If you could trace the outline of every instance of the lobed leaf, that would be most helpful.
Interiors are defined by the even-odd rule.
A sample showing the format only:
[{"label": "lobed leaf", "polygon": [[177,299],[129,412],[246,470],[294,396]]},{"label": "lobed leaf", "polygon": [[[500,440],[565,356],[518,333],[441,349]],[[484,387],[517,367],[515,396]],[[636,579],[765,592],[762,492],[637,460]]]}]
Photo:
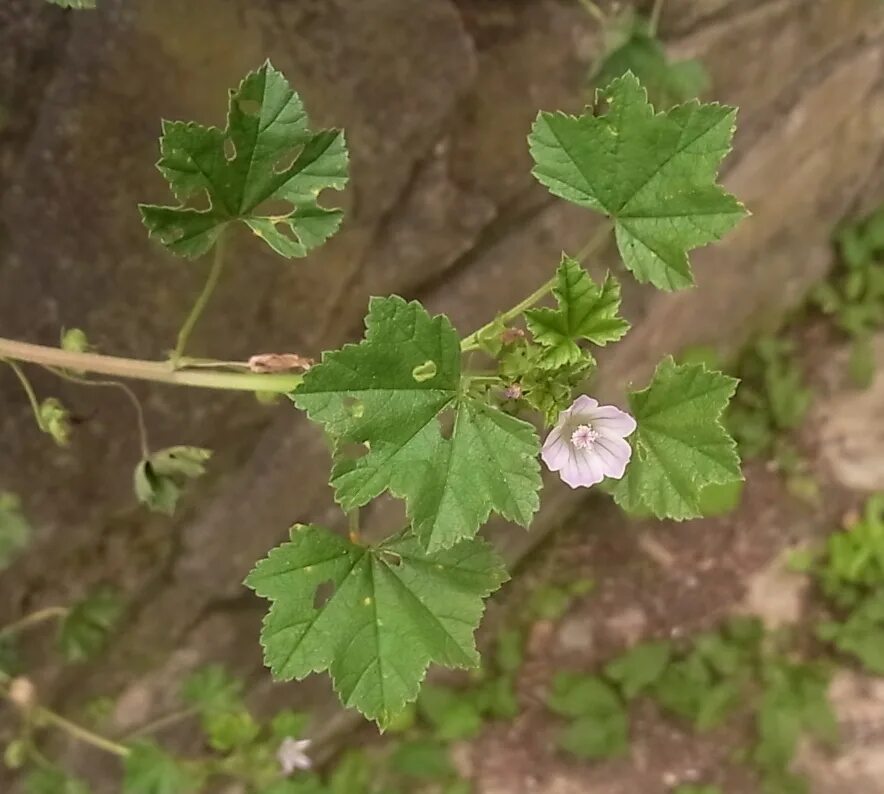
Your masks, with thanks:
[{"label": "lobed leaf", "polygon": [[553,291],[558,303],[558,309],[542,308],[531,309],[525,312],[526,321],[535,341],[547,348],[547,357],[550,365],[556,367],[579,362],[586,356],[577,344],[579,340],[586,340],[600,346],[623,338],[630,325],[619,316],[620,300],[620,284],[609,274],[602,285],[597,285],[577,260],[564,255],[557,271],[557,283]]},{"label": "lobed leaf", "polygon": [[[279,254],[288,258],[301,257],[334,234],[341,222],[342,211],[325,209],[316,202],[320,192],[327,188],[342,190],[347,181],[348,155],[342,130],[333,129],[312,132],[302,102],[281,73],[268,62],[248,75],[230,97],[226,129],[222,130],[193,123],[164,121],[160,159],[157,165],[180,204],[176,206],[139,205],[144,223],[152,234],[177,255],[192,258],[208,252],[226,226],[240,221]],[[204,195],[208,198],[208,208],[199,209],[192,205]],[[274,207],[282,201],[285,210]]]},{"label": "lobed leaf", "polygon": [[483,600],[508,578],[502,563],[490,547],[481,540],[464,541],[444,551],[429,553],[412,532],[402,533],[373,548],[356,545],[320,527],[299,525],[292,529],[290,541],[273,550],[249,575],[245,584],[273,603],[261,631],[265,660],[278,680],[302,679],[313,672],[328,670],[344,705],[355,708],[384,727],[417,697],[419,685],[431,661],[450,667],[474,667],[479,663],[473,635],[484,609]]},{"label": "lobed leaf", "polygon": [[717,372],[709,371],[702,365],[677,365],[668,357],[658,367],[651,383],[646,389],[630,394],[631,411],[639,426],[631,438],[634,454],[625,477],[614,486],[613,495],[618,504],[630,512],[648,511],[658,517],[680,520],[702,516],[702,492],[709,484],[721,484],[743,479],[735,443],[721,423],[722,414],[735,390],[738,380]]},{"label": "lobed leaf", "polygon": [[[404,500],[416,533],[430,551],[446,548],[466,537],[472,537],[493,511],[526,527],[539,505],[539,441],[533,426],[466,394],[461,379],[460,346],[457,334],[445,316],[431,317],[420,304],[393,297],[371,299],[364,342],[325,354],[321,363],[308,371],[292,400],[314,420],[321,423],[336,443],[337,456],[331,479],[338,501],[346,511],[360,506],[388,490]],[[360,445],[366,453],[356,459],[343,456],[347,446]],[[450,438],[445,438],[440,420],[450,412],[453,425]]]},{"label": "lobed leaf", "polygon": [[535,177],[555,195],[612,217],[622,260],[640,282],[650,282],[661,289],[674,290],[694,284],[687,252],[719,239],[746,215],[745,207],[715,183],[722,158],[729,152],[735,125],[735,108],[692,101],[656,114],[640,82],[629,72],[597,93],[597,103],[608,105],[607,114],[595,115],[590,108],[582,116],[542,112],[538,115],[529,138]]}]

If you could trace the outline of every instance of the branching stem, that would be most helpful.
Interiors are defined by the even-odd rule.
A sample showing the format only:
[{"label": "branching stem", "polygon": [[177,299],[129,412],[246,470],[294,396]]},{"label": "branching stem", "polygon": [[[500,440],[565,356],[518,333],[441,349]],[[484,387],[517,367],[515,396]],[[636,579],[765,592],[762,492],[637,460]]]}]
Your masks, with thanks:
[{"label": "branching stem", "polygon": [[69,610],[67,607],[53,606],[38,610],[0,628],[0,637],[10,636],[33,626],[55,618],[63,618],[68,614]]},{"label": "branching stem", "polygon": [[11,367],[21,384],[26,394],[36,422],[39,429],[45,432],[45,427],[41,416],[40,405],[32,385],[22,368],[10,358],[0,357],[0,359]]},{"label": "branching stem", "polygon": [[578,0],[579,4],[604,27],[607,23],[607,17],[600,7],[592,0]]},{"label": "branching stem", "polygon": [[658,32],[659,24],[662,13],[665,0],[655,0],[649,21],[649,32],[652,37],[656,37]]},{"label": "branching stem", "polygon": [[[113,755],[120,757],[127,757],[131,752],[129,748],[91,731],[65,718],[53,711],[45,707],[37,705],[27,710],[27,715],[38,724],[50,725],[63,731],[74,738]],[[0,697],[10,702],[14,703],[10,693],[9,677],[4,675],[0,679]]]},{"label": "branching stem", "polygon": [[62,379],[80,385],[98,387],[110,387],[119,389],[125,394],[133,406],[136,416],[136,421],[139,434],[142,458],[146,459],[150,457],[150,447],[143,407],[138,397],[130,387],[119,381],[97,380],[91,380],[54,367],[44,366],[43,368]]},{"label": "branching stem", "polygon": [[196,709],[192,707],[188,707],[165,715],[149,722],[127,734],[123,737],[125,741],[130,741],[158,731],[162,729],[179,723],[194,716],[198,713]]},{"label": "branching stem", "polygon": [[[496,318],[462,340],[461,345],[462,352],[468,352],[479,348],[479,338],[486,332],[501,322],[505,324],[517,318],[527,309],[532,307],[553,290],[557,280],[557,276],[553,276],[524,299],[505,312],[499,314]],[[606,223],[598,229],[577,254],[576,259],[581,262],[600,249],[604,244],[612,229],[611,223]]]},{"label": "branching stem", "polygon": [[222,232],[216,240],[214,255],[210,271],[203,288],[181,328],[178,335],[175,349],[172,355],[172,363],[177,368],[184,354],[185,349],[190,336],[207,305],[219,281],[223,269],[225,253],[225,246],[224,233]]},{"label": "branching stem", "polygon": [[92,353],[67,351],[57,348],[0,338],[0,359],[33,363],[48,367],[136,380],[143,380],[191,387],[254,392],[288,393],[295,389],[304,377],[298,373],[262,374],[247,372],[211,371],[202,367],[198,370],[174,369],[169,362],[143,360],[109,356]]}]

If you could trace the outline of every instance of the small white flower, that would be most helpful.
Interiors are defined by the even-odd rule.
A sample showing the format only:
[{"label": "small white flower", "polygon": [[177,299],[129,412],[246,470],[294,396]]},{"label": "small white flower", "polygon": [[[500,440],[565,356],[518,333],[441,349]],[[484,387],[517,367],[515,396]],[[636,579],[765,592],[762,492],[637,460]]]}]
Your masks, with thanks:
[{"label": "small white flower", "polygon": [[306,771],[311,769],[313,765],[312,761],[306,752],[312,744],[310,739],[298,740],[287,736],[281,743],[277,752],[277,759],[285,776],[290,776],[297,770]]},{"label": "small white flower", "polygon": [[622,479],[631,456],[631,447],[624,439],[636,430],[636,423],[633,417],[614,406],[600,406],[594,398],[583,395],[575,400],[571,407],[561,412],[557,423],[548,436],[543,446],[541,457],[549,469],[558,473],[563,481],[572,488],[591,486],[600,482],[606,477]]}]

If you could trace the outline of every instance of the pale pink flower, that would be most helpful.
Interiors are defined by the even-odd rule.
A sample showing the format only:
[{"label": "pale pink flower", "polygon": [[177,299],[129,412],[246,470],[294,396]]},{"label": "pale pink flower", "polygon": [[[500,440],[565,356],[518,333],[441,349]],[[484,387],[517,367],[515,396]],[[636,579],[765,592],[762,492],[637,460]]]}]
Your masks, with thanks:
[{"label": "pale pink flower", "polygon": [[311,769],[313,765],[312,761],[306,752],[312,744],[310,739],[298,740],[287,736],[281,743],[277,752],[277,759],[285,776],[291,775],[297,770],[306,771]]},{"label": "pale pink flower", "polygon": [[541,456],[544,462],[551,471],[558,472],[563,482],[573,488],[591,486],[600,482],[606,477],[622,479],[631,456],[631,447],[624,439],[636,430],[636,423],[633,417],[614,406],[600,406],[594,398],[583,395],[575,400],[571,407],[561,412],[557,423],[548,436],[543,446]]}]

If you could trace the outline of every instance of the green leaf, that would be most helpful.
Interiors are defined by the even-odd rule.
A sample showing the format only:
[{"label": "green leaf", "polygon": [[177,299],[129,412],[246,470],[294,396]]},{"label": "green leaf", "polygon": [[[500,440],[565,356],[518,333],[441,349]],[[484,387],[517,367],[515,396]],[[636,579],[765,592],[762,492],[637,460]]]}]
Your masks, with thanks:
[{"label": "green leaf", "polygon": [[599,678],[571,673],[560,673],[553,679],[553,687],[547,701],[548,708],[563,716],[575,719],[561,734],[557,743],[563,750],[578,757],[593,759],[622,755],[628,748],[628,716],[623,704],[614,689]]},{"label": "green leaf", "polygon": [[296,779],[291,779],[279,780],[273,783],[268,787],[259,789],[259,794],[329,794],[328,790],[317,776],[311,774],[306,777],[300,777]]},{"label": "green leaf", "polygon": [[820,638],[832,643],[842,652],[855,656],[868,671],[877,675],[884,675],[884,588],[864,601],[853,611],[843,623],[835,623],[823,624],[818,631]]},{"label": "green leaf", "polygon": [[675,789],[674,794],[725,794],[720,787],[712,785],[682,785]]},{"label": "green leaf", "polygon": [[695,653],[684,659],[671,663],[666,669],[654,686],[654,696],[662,707],[677,715],[696,722],[705,700],[714,687],[715,683],[712,673],[705,661]]},{"label": "green leaf", "polygon": [[699,495],[699,509],[702,516],[707,517],[714,517],[728,514],[734,511],[740,504],[744,488],[744,482],[740,480],[735,480],[725,483],[710,484],[703,488]]},{"label": "green leaf", "polygon": [[602,285],[597,285],[577,260],[564,255],[557,271],[557,283],[553,291],[558,303],[558,309],[538,308],[527,310],[525,316],[529,329],[534,336],[535,341],[548,348],[546,356],[551,365],[556,367],[579,362],[585,355],[577,343],[581,339],[600,346],[619,340],[628,330],[629,324],[619,316],[620,300],[620,286],[616,279],[609,274]]},{"label": "green leaf", "polygon": [[735,390],[737,380],[717,372],[709,372],[701,365],[677,365],[668,357],[658,367],[651,384],[645,390],[630,394],[631,411],[639,426],[631,438],[634,454],[625,476],[613,489],[614,499],[627,511],[649,510],[653,515],[680,520],[702,516],[702,492],[709,484],[722,484],[742,479],[736,445],[721,423],[722,414]]},{"label": "green leaf", "polygon": [[243,686],[241,681],[229,675],[223,666],[214,664],[196,670],[187,677],[182,686],[182,699],[189,705],[194,707],[201,713],[206,713],[237,710],[243,707],[241,695]]},{"label": "green leaf", "polygon": [[499,633],[496,639],[496,644],[494,660],[497,669],[504,673],[517,673],[521,667],[524,659],[524,652],[525,638],[522,631],[515,629],[505,629]]},{"label": "green leaf", "polygon": [[701,732],[707,731],[719,726],[727,719],[740,704],[745,692],[738,682],[731,680],[726,680],[717,684],[705,692],[699,703],[699,707],[694,720],[696,729]]},{"label": "green leaf", "polygon": [[[331,478],[338,502],[348,511],[365,504],[387,490],[404,499],[417,535],[430,551],[446,548],[466,537],[472,537],[493,511],[526,527],[539,505],[539,441],[533,426],[465,394],[460,373],[460,345],[454,329],[445,316],[431,317],[420,304],[393,297],[372,299],[366,321],[365,341],[325,354],[321,363],[309,371],[292,398],[315,421],[321,423],[337,444],[338,454]],[[454,412],[451,438],[443,437],[440,414]],[[356,459],[342,457],[342,448],[357,444],[368,450]]]},{"label": "green leaf", "polygon": [[494,678],[484,682],[476,692],[476,702],[481,712],[494,719],[508,720],[513,719],[520,713],[520,709],[514,681],[511,674]]},{"label": "green leaf", "polygon": [[434,661],[449,667],[474,667],[479,663],[473,635],[483,612],[483,599],[508,579],[502,563],[490,547],[481,540],[466,541],[442,552],[428,553],[412,533],[399,534],[374,547],[361,547],[319,527],[299,525],[292,529],[291,540],[271,552],[250,574],[245,584],[273,602],[261,632],[266,661],[277,679],[302,679],[313,671],[329,670],[341,700],[383,726],[400,713],[407,702],[414,700],[429,663]]},{"label": "green leaf", "polygon": [[788,770],[801,737],[806,732],[832,745],[837,741],[838,731],[837,722],[827,697],[829,673],[819,666],[778,661],[768,665],[765,671],[765,688],[757,717],[758,744],[754,753],[754,759],[763,770],[783,773]]},{"label": "green leaf", "polygon": [[411,778],[426,780],[443,780],[455,774],[454,768],[449,757],[447,748],[438,742],[426,740],[414,740],[400,744],[393,754],[390,761],[391,767],[401,774]]},{"label": "green leaf", "polygon": [[480,732],[482,725],[482,717],[476,703],[465,693],[457,692],[448,688],[425,684],[421,690],[418,700],[418,709],[421,715],[434,729],[435,738],[445,742],[473,738]]},{"label": "green leaf", "polygon": [[90,351],[92,349],[87,336],[83,330],[78,328],[72,328],[70,329],[64,329],[61,335],[60,341],[60,345],[62,349],[68,352],[82,353]]},{"label": "green leaf", "polygon": [[553,712],[566,717],[596,716],[617,713],[623,710],[623,704],[616,692],[611,686],[598,677],[565,672],[557,674],[553,680],[552,690],[547,699],[547,705]]},{"label": "green leaf", "polygon": [[693,101],[656,114],[638,80],[628,73],[597,93],[597,104],[607,104],[608,113],[595,116],[590,109],[578,117],[560,113],[539,113],[528,142],[535,162],[534,176],[555,195],[610,216],[614,220],[617,243],[624,262],[638,280],[670,291],[694,284],[687,251],[719,239],[747,214],[743,206],[715,182],[722,158],[730,149],[736,111],[730,107]]},{"label": "green leaf", "polygon": [[0,673],[13,677],[22,674],[25,669],[20,648],[16,638],[13,636],[0,636]]},{"label": "green leaf", "polygon": [[364,752],[359,750],[350,750],[344,754],[330,775],[328,783],[328,794],[369,794],[370,785],[373,775],[370,757]]},{"label": "green leaf", "polygon": [[634,647],[624,655],[608,664],[605,669],[606,676],[617,684],[626,699],[631,700],[658,681],[670,660],[672,653],[671,644],[664,642],[649,642]]},{"label": "green leaf", "polygon": [[577,757],[593,760],[597,759],[618,757],[626,754],[629,748],[628,717],[625,711],[599,716],[593,715],[578,718],[561,733],[558,740],[559,747],[566,752]]},{"label": "green leaf", "polygon": [[204,728],[207,734],[210,746],[215,750],[223,753],[227,753],[250,744],[258,737],[261,729],[259,725],[245,708],[234,711],[210,712],[204,717]]},{"label": "green leaf", "polygon": [[69,445],[72,428],[69,412],[56,397],[45,398],[39,406],[39,424],[42,431],[50,435],[58,446],[65,446]]},{"label": "green leaf", "polygon": [[21,502],[18,496],[10,492],[0,491],[0,570],[8,566],[21,551],[27,546],[31,536],[31,527],[21,509]]},{"label": "green leaf", "polygon": [[277,713],[272,719],[271,724],[271,731],[274,737],[281,740],[287,738],[292,738],[296,739],[304,735],[310,718],[309,713],[290,710],[285,710]]},{"label": "green leaf", "polygon": [[198,478],[206,473],[205,463],[212,456],[212,450],[189,446],[174,446],[158,451],[139,463],[135,470],[134,479],[134,488],[138,501],[153,511],[173,515],[182,492],[183,485],[187,480]]},{"label": "green leaf", "polygon": [[598,69],[592,80],[594,86],[600,88],[631,71],[646,89],[650,100],[656,107],[667,108],[698,96],[709,87],[709,75],[699,60],[670,61],[661,42],[641,29],[635,28],[626,42],[609,53]]},{"label": "green leaf", "polygon": [[574,594],[562,586],[551,584],[543,584],[533,590],[529,598],[527,609],[528,614],[533,618],[544,620],[557,620],[566,614],[574,599]]},{"label": "green leaf", "polygon": [[60,624],[58,639],[59,650],[67,662],[81,662],[94,657],[105,647],[108,637],[116,626],[123,613],[124,605],[118,592],[112,587],[102,586],[71,608]]},{"label": "green leaf", "polygon": [[52,767],[42,767],[29,772],[24,782],[24,789],[27,794],[90,794],[91,790],[87,783],[78,778],[73,777],[59,769]]},{"label": "green leaf", "polygon": [[131,754],[124,759],[123,794],[191,794],[199,791],[201,786],[200,776],[197,772],[180,763],[160,749],[155,743],[146,741],[137,743],[131,747]]},{"label": "green leaf", "polygon": [[[348,155],[342,131],[334,129],[312,132],[301,100],[281,74],[268,62],[247,76],[230,96],[226,130],[183,122],[164,122],[158,168],[168,182],[180,206],[139,205],[147,230],[178,256],[195,257],[208,251],[228,224],[241,221],[278,253],[288,258],[301,257],[335,233],[343,216],[340,210],[326,210],[317,204],[317,195],[326,188],[341,190],[347,182]],[[187,205],[197,203],[205,196],[208,200],[207,210]],[[278,212],[271,204],[285,203],[286,209]]]}]

